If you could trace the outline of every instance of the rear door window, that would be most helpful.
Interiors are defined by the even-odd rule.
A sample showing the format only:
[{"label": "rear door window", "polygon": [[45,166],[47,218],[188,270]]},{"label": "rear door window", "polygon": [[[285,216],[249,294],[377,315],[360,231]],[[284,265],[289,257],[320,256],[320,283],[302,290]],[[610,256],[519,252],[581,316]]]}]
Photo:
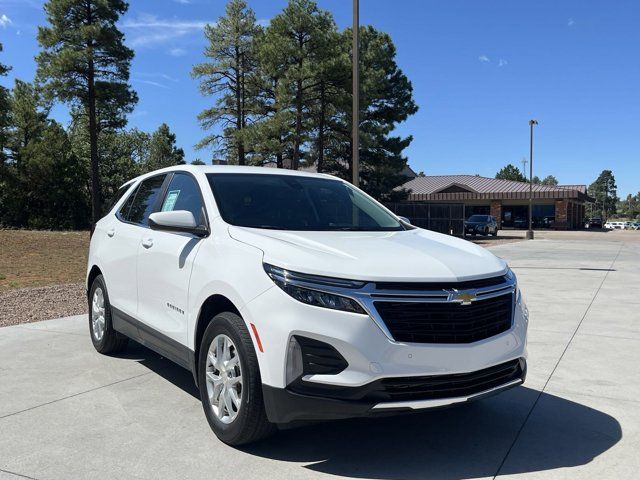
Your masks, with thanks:
[{"label": "rear door window", "polygon": [[166,174],[151,177],[141,182],[133,195],[126,201],[121,210],[121,216],[123,220],[143,226],[148,226],[148,217],[153,212],[160,195],[162,191],[162,187],[166,177]]}]

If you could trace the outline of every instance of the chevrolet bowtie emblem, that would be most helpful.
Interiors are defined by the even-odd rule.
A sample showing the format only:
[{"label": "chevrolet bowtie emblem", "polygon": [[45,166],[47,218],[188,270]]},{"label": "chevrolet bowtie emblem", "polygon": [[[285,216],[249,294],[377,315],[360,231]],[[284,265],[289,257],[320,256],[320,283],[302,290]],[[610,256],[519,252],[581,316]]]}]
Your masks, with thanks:
[{"label": "chevrolet bowtie emblem", "polygon": [[462,292],[464,293],[460,293],[456,294],[455,299],[456,301],[460,301],[462,305],[470,305],[472,301],[476,300],[476,295],[472,293],[466,292]]}]

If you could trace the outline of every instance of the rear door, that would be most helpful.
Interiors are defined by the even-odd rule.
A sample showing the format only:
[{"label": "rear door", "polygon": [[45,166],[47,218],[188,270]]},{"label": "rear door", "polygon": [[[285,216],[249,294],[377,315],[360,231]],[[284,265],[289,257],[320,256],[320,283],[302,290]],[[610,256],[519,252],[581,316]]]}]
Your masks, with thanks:
[{"label": "rear door", "polygon": [[138,302],[136,284],[136,260],[143,231],[147,229],[143,220],[153,208],[159,199],[163,183],[166,178],[166,174],[152,177],[144,180],[134,189],[117,213],[111,224],[106,228],[107,242],[109,250],[108,261],[103,264],[103,273],[109,294],[109,299],[112,307],[130,316],[136,317]]},{"label": "rear door", "polygon": [[[189,284],[193,263],[202,242],[203,238],[187,233],[171,232],[156,230],[146,230],[142,239],[137,260],[138,316],[141,322],[141,335],[148,333],[146,340],[175,361],[181,361],[185,351],[182,347],[187,345],[187,321]],[[188,172],[176,172],[170,177],[162,200],[159,205],[159,211],[189,210],[201,225],[207,226],[207,221],[202,194],[195,178]]]}]

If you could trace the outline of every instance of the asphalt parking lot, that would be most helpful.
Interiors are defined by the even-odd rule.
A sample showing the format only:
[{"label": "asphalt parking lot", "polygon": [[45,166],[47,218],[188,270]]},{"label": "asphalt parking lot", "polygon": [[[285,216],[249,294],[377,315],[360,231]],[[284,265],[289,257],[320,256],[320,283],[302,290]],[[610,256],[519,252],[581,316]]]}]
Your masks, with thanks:
[{"label": "asphalt parking lot", "polygon": [[531,313],[528,379],[523,387],[461,407],[406,416],[326,423],[282,432],[267,442],[240,450],[221,444],[208,429],[190,374],[140,346],[132,345],[124,355],[106,358],[93,351],[84,315],[0,329],[0,478],[72,479],[98,478],[175,479],[228,478],[249,479],[280,478],[302,479],[328,477],[387,479],[544,478],[638,478],[640,462],[640,235],[540,236],[541,240],[495,245],[491,250],[508,260],[517,274]]}]

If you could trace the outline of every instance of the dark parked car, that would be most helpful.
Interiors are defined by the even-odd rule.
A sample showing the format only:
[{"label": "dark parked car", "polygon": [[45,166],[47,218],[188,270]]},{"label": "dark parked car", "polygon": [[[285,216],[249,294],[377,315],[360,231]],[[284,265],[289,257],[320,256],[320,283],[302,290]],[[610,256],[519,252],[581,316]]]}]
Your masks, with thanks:
[{"label": "dark parked car", "polygon": [[496,237],[498,229],[498,225],[495,217],[488,215],[471,215],[464,224],[465,234],[476,235],[476,234],[487,235],[491,234]]},{"label": "dark parked car", "polygon": [[603,222],[601,218],[596,217],[590,219],[585,222],[585,228],[591,229],[592,228],[596,228],[600,229],[603,228]]}]

